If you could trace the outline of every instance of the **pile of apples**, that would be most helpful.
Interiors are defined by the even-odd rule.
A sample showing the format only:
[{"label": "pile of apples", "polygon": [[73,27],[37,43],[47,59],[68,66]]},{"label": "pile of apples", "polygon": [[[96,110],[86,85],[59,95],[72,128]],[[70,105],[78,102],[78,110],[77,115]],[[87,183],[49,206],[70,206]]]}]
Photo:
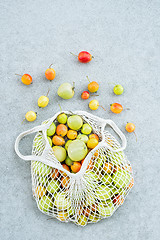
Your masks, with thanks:
[{"label": "pile of apples", "polygon": [[[75,208],[69,195],[70,183],[70,177],[64,172],[51,167],[40,162],[32,161],[32,168],[34,173],[34,177],[36,185],[34,193],[39,209],[43,212],[48,213],[53,216],[54,214],[60,221],[67,221],[71,219],[79,225],[83,226],[90,222],[97,222],[103,217],[111,216],[118,206],[124,203],[124,198],[128,191],[132,188],[133,184],[132,169],[130,165],[123,163],[123,153],[114,153],[108,150],[107,152],[96,150],[91,158],[84,176],[85,181],[89,189],[75,201],[79,202]],[[91,128],[88,124],[84,123],[81,117],[77,115],[68,115],[61,113],[51,125],[47,132],[49,142],[53,150],[55,155],[65,169],[74,173],[77,173],[80,169],[76,164],[81,166],[83,163],[83,159],[91,149],[93,149],[97,142],[97,135],[93,133]],[[58,145],[55,145],[54,137],[60,136],[63,140],[57,141]],[[71,135],[72,140],[68,138],[66,134],[70,131],[76,131]],[[87,146],[91,139],[96,139],[92,142],[95,144]],[[35,145],[38,149],[38,140],[35,139]],[[64,135],[67,127],[67,133]],[[75,169],[71,167],[75,165]]]},{"label": "pile of apples", "polygon": [[[127,163],[124,164],[124,157],[122,152],[116,153],[109,150],[103,151],[97,149],[94,152],[88,164],[87,169],[84,175],[84,180],[88,190],[81,195],[79,195],[79,200],[76,198],[77,206],[75,207],[69,194],[70,190],[70,177],[64,172],[51,167],[42,163],[43,162],[32,161],[32,166],[35,183],[34,195],[37,201],[37,204],[40,210],[45,213],[56,216],[61,221],[67,221],[72,219],[76,224],[84,226],[89,222],[97,222],[103,217],[108,217],[112,215],[116,208],[123,204],[126,193],[133,187],[132,167]],[[53,150],[55,156],[62,165],[65,170],[75,174],[80,171],[81,167],[88,152],[95,148],[101,140],[97,134],[95,134],[91,126],[83,120],[81,116],[72,114],[66,114],[61,112],[47,130],[47,136],[49,143]],[[34,143],[37,148],[39,147],[39,141],[36,136]],[[107,143],[113,146],[113,141],[108,138]]]},{"label": "pile of apples", "polygon": [[52,123],[47,131],[47,136],[50,146],[51,146],[55,156],[62,164],[63,168],[73,173],[77,173],[80,170],[83,163],[84,159],[89,151],[97,146],[99,142],[99,137],[95,134],[93,132],[92,128],[89,124],[84,122],[82,118],[78,115],[72,115],[68,116],[64,113],[60,113],[62,114],[59,114],[56,120]]}]

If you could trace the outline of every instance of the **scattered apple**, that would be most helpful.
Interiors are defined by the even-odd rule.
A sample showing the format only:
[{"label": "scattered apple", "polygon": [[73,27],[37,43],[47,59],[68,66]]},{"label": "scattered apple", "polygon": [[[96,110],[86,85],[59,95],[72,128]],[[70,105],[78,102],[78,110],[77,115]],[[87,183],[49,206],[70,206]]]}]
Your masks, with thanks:
[{"label": "scattered apple", "polygon": [[91,61],[93,57],[89,52],[85,51],[81,51],[78,55],[78,58],[79,62],[83,63],[87,63]]},{"label": "scattered apple", "polygon": [[51,69],[52,63],[46,71],[45,70],[45,75],[47,79],[51,81],[52,80],[55,78],[56,74],[55,70],[52,68]]},{"label": "scattered apple", "polygon": [[74,95],[74,86],[73,86],[69,83],[64,83],[59,86],[61,87],[59,87],[57,92],[58,96],[62,98],[68,100],[66,99],[71,99]]},{"label": "scattered apple", "polygon": [[28,74],[19,75],[21,74],[14,74],[20,76],[21,76],[21,80],[23,84],[28,85],[32,84],[32,77]]},{"label": "scattered apple", "polygon": [[122,85],[118,84],[119,85],[115,85],[113,89],[113,92],[117,95],[121,95],[122,94],[124,90]]},{"label": "scattered apple", "polygon": [[85,100],[89,98],[90,95],[88,91],[83,91],[81,95],[81,98]]},{"label": "scattered apple", "polygon": [[25,115],[26,120],[30,122],[35,121],[37,117],[37,114],[33,111],[28,111]]},{"label": "scattered apple", "polygon": [[39,96],[38,102],[38,106],[42,108],[43,108],[47,106],[49,102],[49,98],[46,96],[41,96],[40,98]]}]

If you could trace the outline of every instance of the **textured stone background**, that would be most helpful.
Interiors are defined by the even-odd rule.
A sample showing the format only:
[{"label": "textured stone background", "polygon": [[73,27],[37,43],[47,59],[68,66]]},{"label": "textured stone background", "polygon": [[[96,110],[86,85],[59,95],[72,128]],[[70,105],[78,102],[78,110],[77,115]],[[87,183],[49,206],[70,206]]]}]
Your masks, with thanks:
[{"label": "textured stone background", "polygon": [[[74,1],[52,0],[22,1],[0,0],[0,20],[1,26],[0,39],[1,111],[0,115],[1,125],[1,145],[0,150],[1,162],[0,211],[1,225],[0,238],[4,240],[57,239],[120,239],[134,240],[141,239],[148,240],[152,239],[159,240],[160,228],[159,222],[160,216],[159,201],[160,197],[159,180],[160,165],[159,160],[159,145],[160,117],[159,110],[160,46],[160,1],[140,0],[120,0],[99,0]],[[79,93],[87,88],[86,74],[93,80],[97,80],[100,84],[98,101],[108,110],[104,112],[100,107],[94,114],[104,118],[111,118],[125,134],[128,141],[126,153],[132,164],[135,176],[135,186],[127,198],[124,205],[110,218],[94,225],[90,224],[84,228],[78,227],[71,223],[65,224],[55,220],[50,220],[37,209],[36,204],[32,196],[31,187],[30,162],[25,162],[17,157],[14,151],[14,141],[19,133],[40,124],[44,120],[52,116],[59,110],[58,104],[59,102],[64,110],[75,110],[79,109],[91,112],[88,108],[88,101],[81,101]],[[75,97],[68,101],[61,100],[56,94],[58,86],[63,82],[71,82],[76,81],[76,90]],[[94,60],[88,64],[80,64],[69,52],[77,53],[82,50],[87,50],[95,56]],[[37,103],[38,97],[46,93],[50,87],[50,102],[47,108],[38,110]],[[109,110],[109,103],[119,102],[125,107],[129,107],[131,111],[125,111],[118,115],[112,114]],[[44,71],[52,62],[58,75],[52,83],[44,79]],[[33,84],[25,87],[14,73],[30,73],[33,77]],[[29,110],[34,110],[38,112],[38,119],[34,122],[21,124],[25,114]],[[122,96],[113,96],[111,82],[123,84],[125,90]],[[138,142],[136,143],[134,134],[126,134],[125,125],[127,121],[135,122]],[[26,154],[30,153],[32,136],[21,142],[21,151]]]}]

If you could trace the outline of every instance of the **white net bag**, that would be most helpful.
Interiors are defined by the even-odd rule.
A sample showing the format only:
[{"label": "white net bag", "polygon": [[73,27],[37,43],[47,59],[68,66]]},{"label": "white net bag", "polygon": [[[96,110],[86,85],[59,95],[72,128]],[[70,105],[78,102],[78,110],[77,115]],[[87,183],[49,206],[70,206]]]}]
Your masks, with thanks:
[{"label": "white net bag", "polygon": [[[64,168],[62,164],[55,155],[51,146],[52,144],[47,135],[47,131],[53,122],[57,125],[57,117],[60,113],[56,114],[51,118],[42,123],[43,124],[20,134],[17,138],[15,144],[15,150],[19,157],[25,160],[31,160],[32,188],[35,200],[40,211],[63,222],[67,222],[71,221],[78,225],[84,226],[88,223],[94,223],[104,218],[110,217],[120,205],[122,205],[134,182],[132,168],[123,151],[126,146],[126,138],[113,121],[103,119],[83,111],[77,111],[73,113],[65,111],[66,116],[77,115],[83,119],[83,123],[88,123],[92,128],[92,133],[98,134],[99,140],[98,145],[93,149],[89,151],[84,160],[79,172],[75,173],[71,172]],[[33,142],[32,156],[23,156],[19,151],[19,142],[24,136],[36,132],[37,132]],[[122,141],[122,148],[118,141],[109,132],[104,129],[107,124],[118,134]],[[77,152],[78,156],[82,153],[81,152]],[[66,150],[66,158],[68,153]]]}]

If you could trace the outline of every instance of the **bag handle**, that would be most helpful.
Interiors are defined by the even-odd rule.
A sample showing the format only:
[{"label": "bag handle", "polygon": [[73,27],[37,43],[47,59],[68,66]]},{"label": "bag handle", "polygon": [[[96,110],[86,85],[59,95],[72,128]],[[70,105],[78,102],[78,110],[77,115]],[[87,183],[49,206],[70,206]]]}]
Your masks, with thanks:
[{"label": "bag handle", "polygon": [[110,125],[115,132],[120,138],[122,142],[122,146],[121,147],[117,149],[113,149],[108,143],[107,146],[112,152],[116,152],[123,151],[126,147],[127,143],[126,138],[125,136],[115,123],[111,120],[107,119],[109,120],[106,120],[102,130],[102,134],[105,139],[104,133],[103,132],[106,125],[106,124]]},{"label": "bag handle", "polygon": [[33,160],[40,161],[43,159],[39,156],[31,155],[26,156],[20,153],[19,148],[19,143],[22,138],[26,136],[35,132],[36,132],[40,131],[45,130],[47,129],[49,124],[43,124],[38,126],[37,126],[29,130],[25,131],[20,134],[19,135],[16,139],[15,144],[15,151],[20,158],[27,161]]},{"label": "bag handle", "polygon": [[[35,127],[29,130],[25,131],[20,134],[19,135],[16,139],[15,144],[15,151],[20,158],[26,161],[37,161],[42,162],[42,163],[54,168],[56,168],[63,171],[68,174],[68,171],[64,169],[60,164],[60,166],[53,162],[48,160],[44,157],[43,156],[29,155],[26,156],[20,153],[19,148],[19,142],[20,142],[22,138],[35,132],[46,130],[47,130],[50,125],[52,121],[51,119],[47,124],[43,124]],[[48,147],[49,145],[48,141],[46,144],[48,144]]]}]

